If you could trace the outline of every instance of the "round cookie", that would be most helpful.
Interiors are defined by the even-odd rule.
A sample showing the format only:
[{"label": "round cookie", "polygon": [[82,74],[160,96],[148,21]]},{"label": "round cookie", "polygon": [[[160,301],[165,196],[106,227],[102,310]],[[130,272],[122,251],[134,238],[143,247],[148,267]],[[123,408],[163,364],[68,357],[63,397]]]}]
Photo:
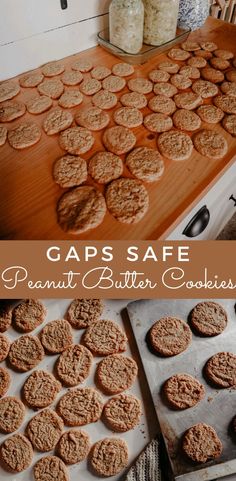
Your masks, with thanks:
[{"label": "round cookie", "polygon": [[110,152],[97,152],[90,160],[88,170],[89,174],[94,180],[100,184],[105,184],[110,182],[118,178],[122,175],[123,171],[123,163],[121,158]]},{"label": "round cookie", "polygon": [[224,75],[222,71],[221,70],[217,70],[214,68],[207,66],[201,70],[201,74],[203,78],[204,79],[213,83],[221,83],[223,80],[224,82]]},{"label": "round cookie", "polygon": [[132,175],[141,180],[145,182],[152,182],[156,181],[160,179],[164,172],[164,164],[163,160],[161,156],[157,150],[146,147],[138,147],[129,154],[126,159],[126,164],[128,168]]},{"label": "round cookie", "polygon": [[7,128],[5,126],[1,126],[0,124],[0,146],[2,146],[6,143],[7,137]]},{"label": "round cookie", "polygon": [[205,42],[200,42],[200,45],[201,49],[205,50],[206,51],[213,52],[218,49],[217,43],[216,45],[214,42],[204,41]]},{"label": "round cookie", "polygon": [[184,435],[183,440],[182,447],[184,452],[191,461],[199,463],[205,463],[210,460],[217,459],[221,455],[223,447],[221,442],[215,430],[210,426],[203,423],[198,423],[187,430]]},{"label": "round cookie", "polygon": [[4,102],[0,104],[0,122],[10,122],[24,115],[26,109],[25,105],[21,102],[17,102],[13,100],[9,100]]},{"label": "round cookie", "polygon": [[70,305],[67,312],[67,319],[70,323],[74,329],[81,329],[86,328],[92,323],[98,320],[101,315],[103,311],[103,307],[104,307],[102,299],[74,299]]},{"label": "round cookie", "polygon": [[11,472],[18,473],[23,471],[29,467],[32,461],[33,457],[33,450],[31,444],[27,438],[21,434],[15,434],[4,441],[1,446],[0,450],[1,456],[4,466],[6,470]]},{"label": "round cookie", "polygon": [[213,56],[214,55],[210,52],[205,50],[199,50],[195,52],[194,51],[194,55],[198,57],[203,58],[206,60],[208,60],[212,58]]},{"label": "round cookie", "polygon": [[134,383],[138,373],[138,368],[136,362],[132,358],[121,355],[111,355],[103,359],[98,365],[96,373],[96,379],[99,387],[105,394],[109,395],[118,394],[130,388]]},{"label": "round cookie", "polygon": [[158,63],[158,68],[161,70],[165,71],[171,74],[175,74],[179,72],[180,67],[177,63],[169,61],[164,61],[159,64]]},{"label": "round cookie", "polygon": [[104,112],[103,110],[93,106],[88,106],[90,107],[85,107],[77,111],[75,118],[76,123],[82,127],[84,127],[92,131],[99,131],[104,129],[108,125],[110,121],[110,117],[108,113]]},{"label": "round cookie", "polygon": [[192,339],[192,334],[190,329],[187,323],[177,318],[173,317],[165,317],[156,322],[152,327],[149,334],[150,343],[155,352],[165,357],[175,356],[183,352],[188,348],[191,343]]},{"label": "round cookie", "polygon": [[71,90],[66,90],[61,96],[59,99],[58,104],[59,105],[64,108],[73,108],[79,105],[83,102],[83,97],[82,93],[78,90],[72,89],[74,90],[70,89]]},{"label": "round cookie", "polygon": [[41,332],[41,340],[42,344],[46,351],[52,354],[56,354],[62,352],[70,346],[73,342],[72,332],[71,327],[68,321],[64,319],[58,319],[60,320],[55,320],[47,323]]},{"label": "round cookie", "polygon": [[60,134],[59,141],[60,147],[65,150],[69,153],[74,155],[78,155],[83,154],[89,151],[94,145],[95,139],[89,130],[81,127],[72,127],[67,129]]},{"label": "round cookie", "polygon": [[65,71],[62,76],[61,79],[64,85],[70,86],[74,86],[79,84],[82,82],[83,78],[83,76],[81,72],[79,71]]},{"label": "round cookie", "polygon": [[7,358],[10,347],[10,341],[4,334],[0,334],[0,362],[4,361]]},{"label": "round cookie", "polygon": [[213,68],[220,70],[225,70],[230,67],[230,62],[221,58],[216,57],[212,57],[214,58],[210,59],[210,63]]},{"label": "round cookie", "polygon": [[196,42],[190,41],[188,40],[186,41],[181,44],[181,48],[185,50],[190,52],[199,50],[200,49],[201,49],[200,45]]},{"label": "round cookie", "polygon": [[49,77],[53,77],[58,75],[64,72],[65,68],[62,64],[54,62],[50,62],[42,67],[42,72],[44,76]]},{"label": "round cookie", "polygon": [[58,133],[70,127],[73,121],[73,115],[69,112],[65,111],[60,108],[57,107],[50,112],[44,120],[43,123],[43,128],[47,135],[53,135]]},{"label": "round cookie", "polygon": [[219,304],[215,302],[211,301],[206,301],[197,304],[193,309],[190,314],[190,322],[192,326],[198,334],[205,336],[215,336],[221,334],[225,329],[227,325],[228,319],[227,313],[223,307]]},{"label": "round cookie", "polygon": [[107,477],[113,476],[119,473],[127,466],[128,462],[128,448],[126,442],[121,439],[113,438],[106,438],[102,440],[97,442],[92,449],[91,459],[90,460],[92,469],[98,476]]},{"label": "round cookie", "polygon": [[160,135],[157,140],[157,144],[160,151],[162,155],[171,160],[180,161],[188,159],[191,155],[193,150],[193,144],[191,138],[186,134],[182,132],[171,130],[172,131],[165,132]]},{"label": "round cookie", "polygon": [[44,350],[38,338],[34,336],[28,335],[24,335],[12,342],[9,352],[8,357],[11,367],[21,372],[25,372],[30,370],[38,365],[44,357]]},{"label": "round cookie", "polygon": [[141,402],[135,396],[127,394],[121,394],[117,396],[110,399],[106,404],[103,411],[103,414],[105,422],[111,430],[118,432],[124,432],[128,431],[132,429],[140,423],[141,413],[142,413],[141,406]]},{"label": "round cookie", "polygon": [[194,92],[200,96],[204,99],[206,99],[212,97],[213,97],[218,94],[219,91],[217,85],[209,81],[200,79],[200,80],[195,81],[192,86],[192,88],[193,92]]},{"label": "round cookie", "polygon": [[64,385],[72,387],[83,382],[89,375],[92,365],[93,357],[90,351],[85,347],[81,345],[77,344],[73,345],[64,351],[60,356],[56,364],[56,369],[57,375],[60,380]]},{"label": "round cookie", "polygon": [[64,231],[73,234],[79,234],[95,228],[101,224],[106,214],[106,204],[103,195],[96,188],[89,186],[81,186],[67,192],[60,198],[57,207],[57,215],[59,224]]},{"label": "round cookie", "polygon": [[126,178],[119,178],[121,179],[114,180],[108,187],[106,191],[106,201],[108,210],[119,222],[127,224],[137,223],[143,218],[147,211],[149,206],[149,196],[147,191],[140,181]]},{"label": "round cookie", "polygon": [[225,130],[233,136],[236,136],[236,115],[226,115],[223,121],[223,126]]},{"label": "round cookie", "polygon": [[41,130],[39,126],[35,123],[30,121],[25,121],[20,124],[14,128],[8,131],[8,141],[11,147],[15,149],[19,150],[30,147],[35,144],[40,140],[41,136]]},{"label": "round cookie", "polygon": [[154,91],[155,95],[158,95],[171,98],[172,97],[178,93],[178,89],[173,85],[167,82],[160,82],[154,85]]},{"label": "round cookie", "polygon": [[110,76],[112,72],[111,71],[109,68],[102,66],[97,66],[92,69],[91,74],[92,78],[93,78],[100,81],[100,80],[104,80],[106,77]]},{"label": "round cookie", "polygon": [[43,81],[44,77],[45,76],[41,73],[30,73],[20,77],[19,82],[21,86],[22,87],[27,88],[31,88],[36,87]]},{"label": "round cookie", "polygon": [[5,303],[0,301],[0,332],[2,333],[8,330],[8,329],[11,325],[12,321],[12,311]]},{"label": "round cookie", "polygon": [[131,65],[127,63],[119,63],[112,66],[112,73],[115,75],[122,77],[124,77],[132,75],[134,72],[134,67]]},{"label": "round cookie", "polygon": [[63,430],[63,422],[61,418],[53,411],[49,409],[44,409],[46,410],[41,411],[32,418],[27,425],[26,429],[26,433],[29,439],[33,446],[37,451],[46,452],[51,451],[55,447],[59,440],[62,434]]},{"label": "round cookie", "polygon": [[69,481],[69,474],[65,465],[62,460],[55,456],[47,456],[42,458],[35,464],[34,469],[34,477],[35,481]]},{"label": "round cookie", "polygon": [[123,107],[122,107],[114,111],[113,117],[114,121],[119,125],[130,128],[134,128],[139,126],[142,125],[143,120],[143,116],[141,112],[137,108]]},{"label": "round cookie", "polygon": [[9,81],[1,83],[0,84],[0,102],[1,102],[12,99],[14,97],[20,92],[20,85],[17,83],[13,81]]},{"label": "round cookie", "polygon": [[206,59],[205,59],[201,57],[190,57],[192,58],[188,59],[187,64],[190,66],[195,67],[199,69],[204,67],[208,64],[207,63]]},{"label": "round cookie", "polygon": [[91,96],[95,94],[101,90],[102,86],[101,82],[98,80],[91,78],[85,78],[80,85],[80,89],[82,93],[88,96]]},{"label": "round cookie", "polygon": [[88,435],[85,431],[81,430],[69,430],[63,434],[60,439],[57,446],[57,454],[65,463],[69,465],[78,463],[84,460],[88,456],[90,448],[90,440]]},{"label": "round cookie", "polygon": [[18,398],[11,396],[0,399],[0,432],[5,433],[11,433],[15,431],[20,427],[23,422],[25,415],[25,408],[23,403]]},{"label": "round cookie", "polygon": [[136,108],[142,109],[143,108],[147,106],[147,100],[144,94],[141,94],[137,92],[129,92],[131,93],[126,93],[121,96],[119,100],[120,100],[121,104],[125,106],[125,107]]},{"label": "round cookie", "polygon": [[47,312],[43,304],[40,300],[34,299],[27,299],[21,301],[14,309],[12,314],[13,318],[14,326],[21,332],[28,332],[32,331],[38,327],[38,326],[44,322]]},{"label": "round cookie", "polygon": [[202,120],[203,121],[208,123],[213,124],[220,122],[223,119],[224,115],[223,111],[217,107],[213,105],[209,104],[205,104],[205,105],[200,106],[197,111],[197,113]]},{"label": "round cookie", "polygon": [[67,426],[80,426],[88,424],[95,422],[99,420],[101,416],[103,408],[103,401],[101,396],[99,392],[92,388],[84,388],[68,391],[60,400],[57,409],[59,414],[62,418]]},{"label": "round cookie", "polygon": [[38,96],[38,95],[34,97],[33,97],[26,102],[26,107],[29,113],[36,115],[38,115],[50,109],[53,104],[53,102],[51,98],[47,96],[43,95]]},{"label": "round cookie", "polygon": [[11,380],[10,375],[7,369],[3,367],[0,367],[0,398],[6,394],[10,386],[10,384]]},{"label": "round cookie", "polygon": [[154,83],[163,82],[168,82],[168,81],[170,78],[170,74],[164,70],[160,70],[157,69],[150,71],[148,75],[149,79]]},{"label": "round cookie", "polygon": [[114,322],[110,320],[99,320],[92,323],[86,330],[83,337],[83,342],[88,349],[96,356],[105,356],[125,351],[127,347],[127,338],[125,332],[121,329],[119,325]]},{"label": "round cookie", "polygon": [[221,133],[212,130],[204,129],[195,134],[193,141],[194,141],[194,145],[196,149],[202,156],[207,157],[211,159],[218,159],[222,158],[227,154],[228,148],[228,144],[226,140]]},{"label": "round cookie", "polygon": [[93,66],[92,62],[88,60],[84,59],[80,59],[78,60],[72,64],[71,68],[76,71],[81,71],[79,72],[85,73],[90,72],[88,71],[92,70]]},{"label": "round cookie", "polygon": [[148,104],[149,108],[153,111],[159,113],[165,114],[166,115],[171,115],[175,112],[176,108],[175,102],[171,99],[171,98],[160,95],[156,95],[155,97],[151,98]]},{"label": "round cookie", "polygon": [[231,52],[227,50],[221,49],[217,49],[215,50],[214,51],[214,55],[217,57],[221,58],[225,60],[229,60],[233,58],[234,58],[234,54]]},{"label": "round cookie", "polygon": [[64,90],[64,86],[60,79],[47,79],[42,82],[42,83],[38,85],[37,89],[38,91],[41,95],[45,95],[53,99],[58,99],[62,94]]},{"label": "round cookie", "polygon": [[153,85],[151,81],[145,78],[133,78],[135,79],[130,79],[128,82],[128,86],[129,90],[139,93],[143,94],[147,94],[153,91]]},{"label": "round cookie", "polygon": [[205,368],[205,372],[208,379],[212,382],[218,387],[223,388],[228,388],[236,386],[236,355],[228,352],[220,352],[211,357],[207,362]]},{"label": "round cookie", "polygon": [[192,80],[188,77],[179,73],[178,74],[174,74],[171,78],[170,82],[178,89],[180,90],[184,90],[192,86]]},{"label": "round cookie", "polygon": [[181,129],[179,130],[193,131],[198,130],[201,126],[201,120],[199,116],[194,112],[191,110],[183,109],[179,109],[174,113],[173,118],[173,122],[176,128]]},{"label": "round cookie", "polygon": [[81,184],[87,180],[87,164],[85,160],[77,156],[65,155],[56,161],[53,166],[53,175],[54,181],[58,184],[63,188],[67,188],[77,186]]},{"label": "round cookie", "polygon": [[181,373],[171,376],[165,383],[163,387],[163,391],[168,402],[172,408],[179,410],[189,409],[197,404],[204,398],[205,394],[205,390],[203,385],[196,379],[190,375]]},{"label": "round cookie", "polygon": [[220,95],[214,98],[214,104],[224,112],[228,114],[236,114],[236,97],[231,96],[227,95]]},{"label": "round cookie", "polygon": [[110,75],[102,81],[102,85],[103,89],[114,93],[120,91],[125,87],[126,83],[125,79],[124,79],[121,77],[113,75]]},{"label": "round cookie", "polygon": [[221,91],[225,94],[236,97],[236,83],[230,82],[223,82],[221,85]]},{"label": "round cookie", "polygon": [[187,92],[185,93],[181,93],[174,96],[174,100],[177,107],[181,109],[192,110],[193,110],[202,104],[202,100],[201,96],[196,93],[192,92]]},{"label": "round cookie", "polygon": [[179,61],[184,61],[190,58],[191,56],[191,54],[185,50],[184,50],[180,48],[172,48],[168,53],[168,57],[171,59]]},{"label": "round cookie", "polygon": [[200,72],[198,68],[193,66],[187,65],[186,65],[182,67],[181,68],[179,73],[182,75],[184,75],[191,79],[199,79],[200,77]]},{"label": "round cookie", "polygon": [[92,98],[92,101],[93,105],[103,110],[108,110],[116,106],[118,101],[117,96],[113,93],[106,90],[101,90],[95,94]]},{"label": "round cookie", "polygon": [[236,83],[236,70],[231,70],[226,72],[226,76],[227,80],[232,82]]},{"label": "round cookie", "polygon": [[57,395],[61,389],[61,384],[57,381],[53,375],[46,371],[40,370],[36,370],[28,377],[23,386],[23,393],[24,399],[29,407],[34,408],[44,408],[49,406],[55,399]]},{"label": "round cookie", "polygon": [[116,155],[120,155],[128,152],[135,146],[136,142],[136,137],[132,131],[125,127],[121,126],[115,126],[107,129],[104,133],[103,138],[103,142],[108,151],[110,151]]}]

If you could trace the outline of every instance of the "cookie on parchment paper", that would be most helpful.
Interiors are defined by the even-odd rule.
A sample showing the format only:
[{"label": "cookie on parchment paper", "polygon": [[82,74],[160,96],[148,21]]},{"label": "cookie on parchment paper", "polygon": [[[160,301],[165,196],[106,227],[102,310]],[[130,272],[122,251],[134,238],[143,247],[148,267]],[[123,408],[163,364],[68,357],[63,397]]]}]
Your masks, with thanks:
[{"label": "cookie on parchment paper", "polygon": [[49,406],[55,399],[57,395],[61,389],[61,383],[50,373],[46,371],[40,370],[36,370],[28,377],[23,386],[23,393],[24,399],[29,407],[34,408],[43,408]]},{"label": "cookie on parchment paper", "polygon": [[35,481],[69,481],[69,473],[63,461],[59,457],[55,456],[45,456],[38,461],[34,466],[34,477]]},{"label": "cookie on parchment paper", "polygon": [[44,452],[51,451],[55,447],[59,440],[62,434],[63,430],[63,422],[61,418],[57,414],[57,413],[49,409],[44,409],[46,410],[41,411],[32,418],[27,425],[26,429],[26,433],[28,437],[34,448],[38,451]]},{"label": "cookie on parchment paper", "polygon": [[102,299],[74,299],[71,303],[68,308],[67,315],[67,319],[70,323],[74,329],[81,329],[86,328],[92,323],[99,319],[103,311],[104,305]]},{"label": "cookie on parchment paper", "polygon": [[88,435],[85,431],[81,430],[67,430],[61,437],[58,443],[57,448],[57,454],[65,463],[69,465],[78,463],[84,460],[88,456],[90,448],[90,439]]},{"label": "cookie on parchment paper", "polygon": [[106,404],[103,411],[103,414],[105,422],[111,430],[118,432],[125,432],[130,430],[136,427],[140,422],[141,412],[142,414],[141,404],[140,400],[135,397],[134,395],[122,393],[117,396],[110,399]]},{"label": "cookie on parchment paper", "polygon": [[39,325],[43,323],[46,317],[46,313],[47,313],[46,309],[41,301],[36,299],[27,299],[21,301],[14,309],[12,314],[14,326],[21,332],[28,332],[32,331],[38,327]]},{"label": "cookie on parchment paper", "polygon": [[133,358],[124,356],[120,354],[117,354],[108,356],[101,361],[98,365],[96,373],[96,377],[97,383],[99,387],[105,394],[109,395],[118,394],[128,389],[132,386],[136,379],[138,372],[138,366]]},{"label": "cookie on parchment paper", "polygon": [[83,343],[94,355],[99,356],[105,356],[125,351],[127,347],[127,338],[125,333],[118,324],[111,320],[99,320],[89,325],[85,332],[83,336]]},{"label": "cookie on parchment paper", "polygon": [[67,426],[80,426],[88,424],[95,422],[99,420],[101,416],[103,408],[103,401],[101,396],[99,392],[92,388],[87,387],[85,388],[75,389],[67,392],[59,401],[57,408],[57,412],[62,418],[64,422]]},{"label": "cookie on parchment paper", "polygon": [[2,333],[8,330],[8,329],[11,325],[12,321],[12,309],[3,302],[5,301],[0,301],[0,332]]},{"label": "cookie on parchment paper", "polygon": [[25,407],[21,400],[16,397],[12,396],[8,396],[0,399],[0,432],[5,433],[11,433],[15,431],[22,425],[25,415]]},{"label": "cookie on parchment paper", "polygon": [[84,346],[77,344],[71,346],[62,353],[58,359],[56,365],[56,369],[57,375],[60,380],[64,385],[72,387],[83,382],[89,375],[92,365],[93,357],[90,351]]},{"label": "cookie on parchment paper", "polygon": [[4,361],[8,355],[8,353],[10,348],[10,344],[11,344],[9,339],[4,334],[0,334],[0,362]]},{"label": "cookie on parchment paper", "polygon": [[11,367],[20,372],[25,372],[30,370],[35,367],[41,362],[44,357],[44,350],[42,345],[38,338],[34,336],[26,334],[13,341],[10,347],[8,358]]},{"label": "cookie on parchment paper", "polygon": [[[126,443],[124,440],[115,438],[106,438],[100,441],[99,441],[93,446],[90,460],[91,466],[94,472],[99,476],[108,477],[113,476],[119,473],[127,466],[128,462],[128,448]],[[111,460],[111,455],[112,457],[112,463]]]},{"label": "cookie on parchment paper", "polygon": [[4,367],[0,367],[0,398],[6,394],[10,386],[11,378],[8,370]]},{"label": "cookie on parchment paper", "polygon": [[46,324],[42,330],[40,336],[42,344],[46,351],[51,354],[55,354],[63,352],[66,349],[73,343],[72,329],[68,321],[64,319],[59,319],[57,320],[51,321]]},{"label": "cookie on parchment paper", "polygon": [[32,461],[33,457],[33,451],[32,446],[30,442],[24,435],[20,434],[15,434],[5,440],[2,444],[0,448],[1,459],[6,470],[14,473],[18,473],[23,471],[29,467]]}]

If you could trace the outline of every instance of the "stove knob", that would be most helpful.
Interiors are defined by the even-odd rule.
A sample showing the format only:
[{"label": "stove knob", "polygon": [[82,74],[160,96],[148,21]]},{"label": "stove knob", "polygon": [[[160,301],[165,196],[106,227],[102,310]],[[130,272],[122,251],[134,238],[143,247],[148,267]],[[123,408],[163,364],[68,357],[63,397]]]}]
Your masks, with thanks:
[{"label": "stove knob", "polygon": [[190,221],[184,230],[182,234],[186,236],[186,237],[193,238],[198,236],[205,230],[209,223],[210,219],[210,213],[205,204],[199,211],[198,211]]}]

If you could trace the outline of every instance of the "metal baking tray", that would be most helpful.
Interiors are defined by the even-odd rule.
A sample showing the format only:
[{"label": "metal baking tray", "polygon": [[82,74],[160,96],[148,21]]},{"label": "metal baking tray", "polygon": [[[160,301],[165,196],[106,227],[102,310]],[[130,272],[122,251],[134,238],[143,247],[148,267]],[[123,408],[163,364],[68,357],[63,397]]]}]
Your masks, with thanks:
[{"label": "metal baking tray", "polygon": [[186,40],[192,30],[187,27],[177,28],[176,36],[171,40],[159,46],[154,46],[143,44],[141,51],[136,54],[131,54],[112,44],[109,40],[109,28],[105,29],[101,31],[97,34],[97,39],[99,44],[108,51],[122,60],[131,64],[142,64],[148,61],[153,57],[161,54],[168,50],[177,44]]},{"label": "metal baking tray", "polygon": [[[169,358],[162,358],[157,356],[150,351],[146,338],[148,331],[156,320],[167,315],[179,317],[186,321],[190,312],[200,300],[144,300],[130,303],[127,307],[129,316],[144,368],[167,450],[173,474],[173,479],[180,481],[209,481],[236,473],[236,436],[230,432],[230,422],[236,414],[236,389],[217,389],[209,385],[203,375],[203,369],[207,360],[217,352],[226,351],[236,352],[236,316],[234,308],[235,300],[221,300],[217,301],[226,309],[229,319],[227,327],[221,335],[211,338],[199,337],[193,334],[193,340],[191,346],[183,353],[177,356]],[[196,465],[188,461],[181,453],[180,441],[185,430],[198,422],[202,422],[212,425],[216,430],[223,444],[223,452],[220,458],[205,464]],[[179,411],[171,410],[164,401],[161,394],[161,388],[164,382],[171,376],[179,372],[184,372],[198,378],[204,386],[206,391],[205,398],[195,407],[187,410]]]}]

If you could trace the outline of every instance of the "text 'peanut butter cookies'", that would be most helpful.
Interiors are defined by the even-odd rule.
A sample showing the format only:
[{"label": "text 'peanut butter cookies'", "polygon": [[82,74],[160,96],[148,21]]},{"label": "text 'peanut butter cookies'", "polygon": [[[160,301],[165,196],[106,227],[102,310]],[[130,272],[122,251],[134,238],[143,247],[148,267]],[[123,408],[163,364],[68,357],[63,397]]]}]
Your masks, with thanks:
[{"label": "text 'peanut butter cookies'", "polygon": [[81,184],[87,180],[87,165],[86,161],[78,156],[66,155],[57,160],[54,164],[53,169],[53,175],[54,181],[58,184],[63,188],[67,188],[77,186]]},{"label": "text 'peanut butter cookies'", "polygon": [[113,438],[106,438],[102,440],[97,442],[93,447],[91,457],[91,466],[95,473],[99,476],[108,477],[113,476],[119,473],[127,466],[128,462],[128,448],[126,442],[121,439]]},{"label": "text 'peanut butter cookies'", "polygon": [[192,334],[190,329],[186,322],[174,317],[166,317],[162,318],[153,325],[149,333],[149,338],[151,346],[155,352],[165,357],[175,356],[183,352],[188,348],[191,343],[192,339]]},{"label": "text 'peanut butter cookies'", "polygon": [[115,126],[107,129],[104,133],[103,138],[103,142],[107,150],[117,155],[121,155],[128,152],[133,148],[136,143],[136,137],[132,131],[125,127],[121,126]]},{"label": "text 'peanut butter cookies'", "polygon": [[19,80],[20,85],[25,88],[31,88],[36,87],[43,81],[44,77],[44,75],[40,73],[30,73],[21,77]]},{"label": "text 'peanut butter cookies'", "polygon": [[43,125],[44,130],[47,135],[53,135],[58,133],[70,127],[73,121],[73,115],[69,112],[65,111],[60,108],[56,108],[50,112],[44,120]]},{"label": "text 'peanut butter cookies'", "polygon": [[203,423],[199,423],[187,430],[184,435],[182,447],[184,452],[188,457],[191,461],[199,463],[205,463],[210,460],[217,459],[221,455],[223,447],[221,442],[215,430],[210,426]]},{"label": "text 'peanut butter cookies'", "polygon": [[63,430],[63,422],[61,418],[53,411],[49,409],[45,409],[44,411],[41,411],[29,421],[26,429],[26,433],[34,448],[39,451],[44,452],[51,451],[55,447],[59,440],[62,434]]},{"label": "text 'peanut butter cookies'", "polygon": [[58,99],[62,94],[64,90],[64,86],[60,79],[47,79],[37,86],[38,91],[41,95],[45,95],[53,99]]},{"label": "text 'peanut butter cookies'", "polygon": [[0,124],[0,146],[2,146],[6,143],[7,137],[7,128],[5,126],[1,126]]},{"label": "text 'peanut butter cookies'", "polygon": [[226,115],[223,121],[223,126],[225,130],[233,136],[236,136],[236,115]]},{"label": "text 'peanut butter cookies'", "polygon": [[140,181],[132,179],[122,178],[113,181],[108,187],[106,193],[106,201],[108,209],[110,212],[119,222],[127,224],[137,223],[143,218],[147,211],[149,206],[149,198],[147,190]]},{"label": "text 'peanut butter cookies'", "polygon": [[154,113],[146,116],[144,120],[144,126],[149,130],[152,132],[157,133],[161,133],[170,130],[173,126],[173,122],[171,117],[165,114],[161,113]]},{"label": "text 'peanut butter cookies'", "polygon": [[101,90],[95,94],[92,98],[92,101],[93,105],[103,110],[107,110],[111,109],[116,106],[116,105],[118,101],[117,96],[113,93],[106,90]]},{"label": "text 'peanut butter cookies'", "polygon": [[81,127],[72,127],[60,133],[59,141],[60,147],[65,150],[69,153],[73,155],[80,155],[85,153],[89,151],[94,145],[95,139],[89,130]]},{"label": "text 'peanut butter cookies'", "polygon": [[41,130],[39,126],[35,123],[30,121],[25,121],[9,131],[8,132],[8,141],[11,147],[18,150],[24,149],[34,145],[40,140],[41,136]]},{"label": "text 'peanut butter cookies'", "polygon": [[10,340],[5,336],[6,335],[0,334],[0,362],[4,361],[8,355],[8,354],[10,347]]},{"label": "text 'peanut butter cookies'", "polygon": [[215,302],[211,301],[206,301],[197,304],[191,312],[190,315],[190,322],[192,326],[200,335],[207,336],[215,336],[221,334],[227,326],[228,318],[227,314],[224,308],[219,304]]},{"label": "text 'peanut butter cookies'", "polygon": [[232,353],[228,352],[220,352],[211,357],[206,364],[205,371],[207,378],[217,386],[221,388],[228,388],[236,386],[236,355]]},{"label": "text 'peanut butter cookies'", "polygon": [[96,378],[99,388],[106,394],[110,395],[114,394],[118,394],[125,390],[129,389],[135,381],[138,373],[138,368],[136,362],[132,358],[121,355],[115,354],[117,355],[111,355],[103,359],[98,365],[96,373]]},{"label": "text 'peanut butter cookies'", "polygon": [[81,345],[77,344],[70,347],[63,352],[60,356],[57,362],[56,367],[56,371],[59,378],[61,382],[67,386],[75,386],[80,383],[81,383],[89,376],[90,370],[92,365],[93,357],[90,351],[85,347]]},{"label": "text 'peanut butter cookies'", "polygon": [[44,322],[46,315],[46,310],[42,302],[36,299],[27,299],[22,301],[14,308],[13,313],[13,319],[14,325],[19,331],[24,332],[28,332],[32,331],[38,327],[38,326]]},{"label": "text 'peanut butter cookies'", "polygon": [[101,395],[95,389],[91,388],[82,388],[68,391],[60,400],[58,404],[57,410],[59,414],[62,418],[67,426],[80,426],[88,424],[95,422],[99,420],[101,416],[103,408],[103,401]]},{"label": "text 'peanut butter cookies'", "polygon": [[26,109],[25,105],[21,102],[17,102],[13,100],[9,100],[4,102],[0,104],[0,122],[10,122],[24,115]]},{"label": "text 'peanut butter cookies'", "polygon": [[110,182],[118,178],[122,175],[123,171],[123,162],[121,158],[113,153],[109,152],[98,152],[90,159],[89,164],[88,170],[89,174],[97,183],[101,184],[105,184]]},{"label": "text 'peanut butter cookies'", "polygon": [[61,437],[57,446],[57,454],[66,464],[70,465],[78,463],[85,459],[88,455],[90,448],[90,440],[88,435],[85,431],[81,430],[69,430],[64,433]]},{"label": "text 'peanut butter cookies'", "polygon": [[85,186],[79,187],[65,193],[59,200],[57,208],[58,223],[64,231],[73,234],[79,234],[95,228],[101,224],[106,214],[106,204],[103,195],[96,189],[90,186]]},{"label": "text 'peanut butter cookies'", "polygon": [[47,456],[42,458],[35,464],[34,469],[34,477],[35,481],[69,481],[69,473],[65,465],[61,459],[56,456]]},{"label": "text 'peanut butter cookies'", "polygon": [[47,96],[43,95],[37,95],[37,96],[30,98],[26,103],[26,107],[29,113],[36,115],[38,115],[50,109],[53,104],[53,102],[51,98]]},{"label": "text 'peanut butter cookies'", "polygon": [[23,471],[29,467],[32,461],[33,457],[33,450],[31,444],[27,438],[21,434],[15,434],[7,439],[3,442],[0,449],[1,457],[4,466],[6,470],[11,472],[18,473]]},{"label": "text 'peanut butter cookies'", "polygon": [[110,117],[108,113],[105,112],[101,109],[97,107],[96,107],[91,106],[80,109],[76,114],[75,119],[76,123],[82,127],[86,128],[93,131],[99,131],[103,129],[108,125],[110,121]]},{"label": "text 'peanut butter cookies'", "polygon": [[53,375],[48,372],[41,370],[36,370],[28,377],[23,386],[23,391],[24,399],[28,405],[32,408],[43,408],[49,406],[55,399],[61,388],[61,384],[57,381]]},{"label": "text 'peanut butter cookies'", "polygon": [[168,379],[165,383],[163,387],[163,391],[168,401],[172,408],[180,410],[191,408],[201,401],[204,397],[205,393],[204,387],[198,380],[187,374],[176,374]]},{"label": "text 'peanut butter cookies'", "polygon": [[171,160],[180,161],[188,159],[191,155],[193,150],[193,144],[191,139],[186,133],[172,130],[171,131],[165,132],[160,135],[157,140],[157,144],[160,151],[162,155]]},{"label": "text 'peanut butter cookies'", "polygon": [[80,329],[87,328],[89,325],[98,320],[102,313],[104,307],[102,299],[74,299],[70,305],[67,312],[67,318],[70,323],[74,329]]},{"label": "text 'peanut butter cookies'", "polygon": [[5,433],[11,433],[15,431],[20,427],[23,422],[25,415],[25,409],[24,405],[18,398],[11,396],[2,398],[0,401],[0,432]]},{"label": "text 'peanut butter cookies'", "polygon": [[9,372],[6,368],[2,367],[0,367],[0,398],[6,394],[10,386],[11,379],[10,376]]},{"label": "text 'peanut butter cookies'", "polygon": [[124,331],[120,327],[120,326],[113,321],[109,320],[98,320],[90,325],[86,330],[83,337],[83,342],[88,349],[93,352],[94,355],[100,356],[104,356],[125,351],[127,347],[127,338]]},{"label": "text 'peanut butter cookies'", "polygon": [[41,335],[41,340],[42,344],[47,351],[52,354],[61,353],[66,349],[73,343],[72,330],[70,325],[68,321],[64,319],[54,320],[55,321],[48,322],[42,330]]},{"label": "text 'peanut butter cookies'", "polygon": [[6,82],[0,83],[0,102],[2,102],[8,100],[9,100],[17,95],[20,91],[20,85],[17,83],[12,81],[8,81]]},{"label": "text 'peanut butter cookies'", "polygon": [[132,429],[139,424],[141,415],[141,402],[135,396],[127,394],[121,394],[117,396],[110,399],[105,405],[103,413],[104,419],[109,428],[117,432],[124,432],[128,431]]},{"label": "text 'peanut butter cookies'", "polygon": [[150,148],[144,147],[138,147],[129,154],[126,159],[126,164],[131,173],[137,178],[146,182],[152,182],[156,181],[160,179],[164,172],[164,163],[162,158],[158,151]]},{"label": "text 'peanut butter cookies'", "polygon": [[8,330],[8,329],[11,325],[12,321],[12,310],[6,305],[2,302],[0,300],[0,332],[2,333]]},{"label": "text 'peanut butter cookies'", "polygon": [[207,157],[211,159],[219,159],[224,157],[227,153],[228,149],[228,145],[227,141],[221,133],[212,130],[204,129],[195,134],[193,139],[195,148],[202,156]]},{"label": "text 'peanut butter cookies'", "polygon": [[11,345],[8,356],[8,359],[12,367],[18,371],[25,372],[30,370],[38,365],[44,357],[44,350],[38,338],[34,336],[28,335],[24,335],[15,340]]}]

